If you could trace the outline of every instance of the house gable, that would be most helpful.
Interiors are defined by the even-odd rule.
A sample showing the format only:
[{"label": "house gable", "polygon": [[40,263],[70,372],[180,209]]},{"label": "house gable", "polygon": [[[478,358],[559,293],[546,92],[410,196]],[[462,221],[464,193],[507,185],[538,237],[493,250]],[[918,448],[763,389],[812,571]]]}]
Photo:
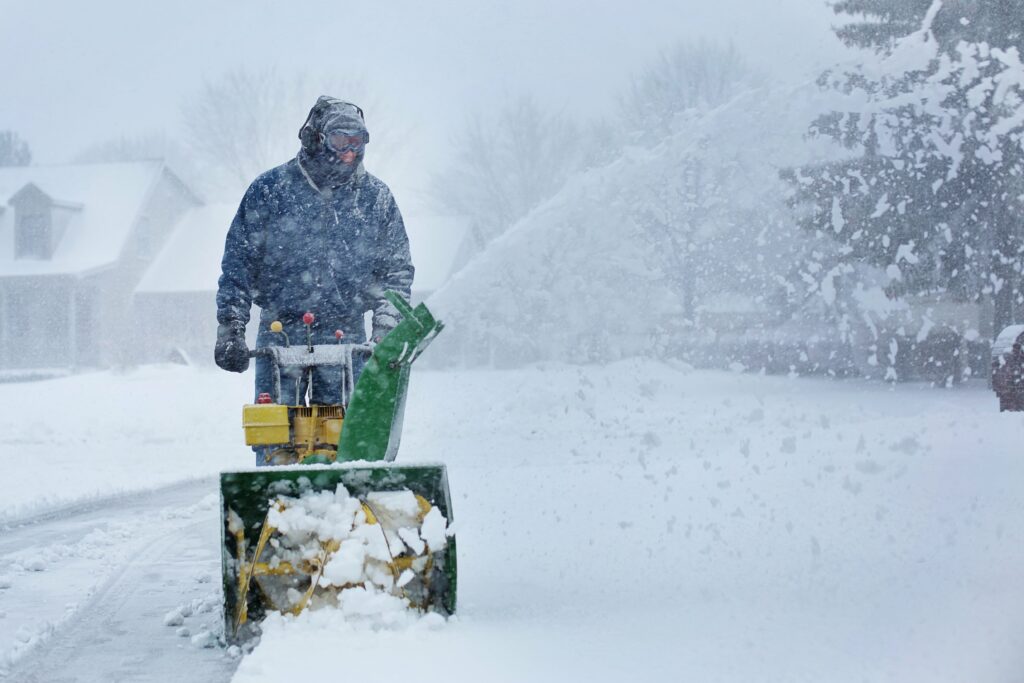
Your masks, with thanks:
[{"label": "house gable", "polygon": [[8,202],[14,208],[14,259],[26,259],[51,260],[57,246],[64,235],[74,215],[82,209],[82,204],[57,200],[34,183],[30,181],[11,197]]},{"label": "house gable", "polygon": [[133,290],[183,213],[200,203],[187,186],[158,161],[109,164],[0,168],[0,226],[0,368],[103,366],[112,363],[132,362],[139,330],[126,311],[131,307]]},{"label": "house gable", "polygon": [[[135,230],[139,215],[146,209],[152,188],[158,185],[164,168],[160,162],[127,162],[122,163],[0,168],[0,203],[9,209],[0,218],[0,277],[38,276],[66,274],[84,275],[117,266],[127,243]],[[42,237],[34,244],[25,228],[37,229],[41,225]],[[39,217],[18,221],[19,215]]]}]

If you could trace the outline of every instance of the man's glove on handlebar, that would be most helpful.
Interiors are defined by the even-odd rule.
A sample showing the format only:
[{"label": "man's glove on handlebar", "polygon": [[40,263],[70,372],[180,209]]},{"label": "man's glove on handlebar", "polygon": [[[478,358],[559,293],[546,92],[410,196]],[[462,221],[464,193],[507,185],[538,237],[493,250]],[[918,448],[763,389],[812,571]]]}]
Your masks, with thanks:
[{"label": "man's glove on handlebar", "polygon": [[249,352],[245,339],[245,326],[242,322],[221,323],[218,328],[214,356],[216,364],[222,369],[232,372],[243,372],[249,367]]},{"label": "man's glove on handlebar", "polygon": [[375,344],[383,340],[397,325],[397,319],[391,315],[385,314],[377,314],[372,321],[372,331],[370,341]]},{"label": "man's glove on handlebar", "polygon": [[383,326],[373,325],[370,341],[374,344],[378,343],[384,339],[389,334],[393,328],[393,326]]}]

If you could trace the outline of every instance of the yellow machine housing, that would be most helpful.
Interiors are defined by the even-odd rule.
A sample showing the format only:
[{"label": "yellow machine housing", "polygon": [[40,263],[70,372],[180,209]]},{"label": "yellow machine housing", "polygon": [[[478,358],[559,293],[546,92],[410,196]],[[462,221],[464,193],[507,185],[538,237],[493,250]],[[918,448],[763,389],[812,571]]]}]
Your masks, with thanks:
[{"label": "yellow machine housing", "polygon": [[326,449],[336,450],[343,422],[343,407],[334,405],[324,406],[313,405],[290,408],[289,413],[292,417],[293,434],[292,443],[297,450],[311,452]]},{"label": "yellow machine housing", "polygon": [[335,405],[289,406],[275,404],[243,405],[243,423],[246,445],[253,446],[281,446],[274,451],[280,464],[288,462],[302,462],[311,455],[316,455],[331,461],[335,460],[344,417],[344,407]]},{"label": "yellow machine housing", "polygon": [[273,404],[243,405],[243,423],[246,446],[286,444],[290,442],[290,427],[288,406]]}]

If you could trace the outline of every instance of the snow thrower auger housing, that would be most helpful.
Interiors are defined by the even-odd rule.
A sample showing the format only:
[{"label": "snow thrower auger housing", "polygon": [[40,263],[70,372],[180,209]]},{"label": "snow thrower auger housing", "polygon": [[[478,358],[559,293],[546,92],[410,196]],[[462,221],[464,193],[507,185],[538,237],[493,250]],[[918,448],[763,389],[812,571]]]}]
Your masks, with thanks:
[{"label": "snow thrower auger housing", "polygon": [[[443,327],[422,303],[414,309],[393,292],[386,293],[403,320],[375,346],[346,344],[269,347],[252,353],[270,358],[275,378],[273,396],[262,394],[256,404],[242,407],[246,444],[268,448],[270,466],[221,473],[222,551],[225,633],[229,642],[244,640],[259,631],[256,625],[270,611],[297,614],[308,607],[338,605],[375,593],[387,593],[418,609],[450,614],[456,609],[456,541],[449,528],[453,520],[447,474],[444,464],[395,465],[411,365]],[[282,397],[280,372],[307,372],[318,366],[342,367],[341,405],[303,405],[302,396]],[[360,353],[369,357],[357,383],[353,381],[353,361]]]}]

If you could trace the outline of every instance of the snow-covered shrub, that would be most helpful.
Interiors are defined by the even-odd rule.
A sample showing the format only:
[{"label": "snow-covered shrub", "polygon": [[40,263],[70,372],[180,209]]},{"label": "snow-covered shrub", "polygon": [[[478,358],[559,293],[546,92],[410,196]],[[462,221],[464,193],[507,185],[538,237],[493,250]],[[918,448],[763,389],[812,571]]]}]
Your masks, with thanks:
[{"label": "snow-covered shrub", "polygon": [[[838,67],[824,74],[820,82],[833,99],[830,113],[817,117],[812,132],[847,145],[854,155],[840,162],[804,168],[790,175],[798,203],[808,207],[803,220],[806,228],[830,234],[843,247],[844,264],[870,263],[886,271],[886,289],[895,296],[932,296],[951,301],[993,306],[989,326],[993,334],[1024,312],[1024,238],[1019,221],[1024,195],[1024,66],[1020,60],[1021,36],[1018,24],[1024,5],[1017,0],[1004,3],[945,3],[938,1],[918,3],[907,16],[916,19],[916,26],[902,19],[870,41],[861,29],[839,35],[878,49],[864,52],[856,64]],[[875,3],[844,2],[837,10],[851,12],[857,7],[890,22],[894,21]]]}]

